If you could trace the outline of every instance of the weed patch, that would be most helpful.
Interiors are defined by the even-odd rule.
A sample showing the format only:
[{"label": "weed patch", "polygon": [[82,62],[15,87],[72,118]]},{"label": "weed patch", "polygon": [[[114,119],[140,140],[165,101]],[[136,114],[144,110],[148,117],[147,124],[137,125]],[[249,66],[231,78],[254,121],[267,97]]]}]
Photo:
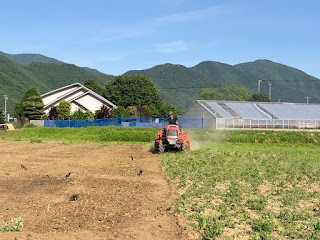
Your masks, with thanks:
[{"label": "weed patch", "polygon": [[0,232],[16,232],[20,231],[20,230],[23,226],[23,220],[20,216],[19,218],[12,219],[9,221],[5,223],[4,223],[3,227],[0,228]]},{"label": "weed patch", "polygon": [[[176,211],[194,223],[204,239],[226,239],[231,238],[236,239],[240,236],[245,236],[252,239],[284,239],[288,238],[303,239],[319,239],[319,218],[320,214],[318,201],[313,200],[320,198],[320,192],[317,186],[320,180],[320,149],[318,149],[318,134],[281,132],[239,131],[220,133],[216,140],[220,142],[213,143],[209,146],[183,154],[166,153],[162,155],[162,162],[168,175],[172,178],[181,194],[175,203]],[[210,131],[204,131],[201,140],[205,140]],[[209,136],[210,140],[215,139]],[[192,135],[197,137],[197,133]]]}]

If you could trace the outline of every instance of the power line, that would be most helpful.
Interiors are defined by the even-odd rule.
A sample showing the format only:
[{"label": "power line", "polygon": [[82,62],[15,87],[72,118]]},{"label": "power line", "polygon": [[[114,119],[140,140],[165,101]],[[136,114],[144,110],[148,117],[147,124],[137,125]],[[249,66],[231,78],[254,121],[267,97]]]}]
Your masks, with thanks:
[{"label": "power line", "polygon": [[[221,85],[223,84],[218,84],[214,86],[195,86],[197,87],[193,86],[187,87],[188,86],[174,87],[158,87],[158,88],[160,91],[165,90],[169,90],[186,89],[201,89],[210,88],[223,87],[228,85],[232,85],[234,84],[229,84]],[[272,84],[275,86],[279,87],[283,87],[293,89],[295,89],[299,87],[285,85],[281,84]]]}]

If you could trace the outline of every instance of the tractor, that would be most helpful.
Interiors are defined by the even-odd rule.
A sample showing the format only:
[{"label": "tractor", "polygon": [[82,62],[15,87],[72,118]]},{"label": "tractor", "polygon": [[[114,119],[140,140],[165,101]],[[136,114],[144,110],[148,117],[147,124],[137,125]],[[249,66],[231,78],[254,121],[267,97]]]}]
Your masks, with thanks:
[{"label": "tractor", "polygon": [[157,134],[157,138],[155,140],[155,149],[156,153],[162,153],[167,150],[170,149],[174,149],[183,152],[190,150],[190,139],[187,138],[187,132],[180,130],[178,125],[168,125],[167,127],[162,130],[159,130]]}]

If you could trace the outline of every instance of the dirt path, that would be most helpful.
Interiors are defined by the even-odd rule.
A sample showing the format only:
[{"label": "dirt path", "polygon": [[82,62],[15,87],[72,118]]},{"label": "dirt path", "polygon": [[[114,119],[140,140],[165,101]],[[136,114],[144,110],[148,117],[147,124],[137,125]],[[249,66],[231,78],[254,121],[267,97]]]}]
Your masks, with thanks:
[{"label": "dirt path", "polygon": [[[0,141],[0,229],[4,223],[12,218],[22,217],[24,226],[20,232],[14,233],[0,233],[0,239],[43,239],[182,239],[180,228],[172,206],[173,194],[167,181],[162,172],[159,157],[149,152],[141,146],[126,146],[103,147],[97,144],[79,144],[67,146],[57,142],[37,143]],[[69,200],[73,194],[79,194],[78,200],[74,201]],[[63,177],[69,172],[73,172],[68,179]],[[28,170],[20,169],[22,163]],[[141,168],[142,174],[137,176]]]}]

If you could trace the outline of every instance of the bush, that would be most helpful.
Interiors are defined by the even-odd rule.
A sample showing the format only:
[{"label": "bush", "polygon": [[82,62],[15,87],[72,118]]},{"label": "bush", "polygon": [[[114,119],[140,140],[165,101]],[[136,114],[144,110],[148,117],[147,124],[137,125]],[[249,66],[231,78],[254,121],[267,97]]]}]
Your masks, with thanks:
[{"label": "bush", "polygon": [[38,127],[34,124],[27,124],[22,127],[24,128],[34,128]]}]

